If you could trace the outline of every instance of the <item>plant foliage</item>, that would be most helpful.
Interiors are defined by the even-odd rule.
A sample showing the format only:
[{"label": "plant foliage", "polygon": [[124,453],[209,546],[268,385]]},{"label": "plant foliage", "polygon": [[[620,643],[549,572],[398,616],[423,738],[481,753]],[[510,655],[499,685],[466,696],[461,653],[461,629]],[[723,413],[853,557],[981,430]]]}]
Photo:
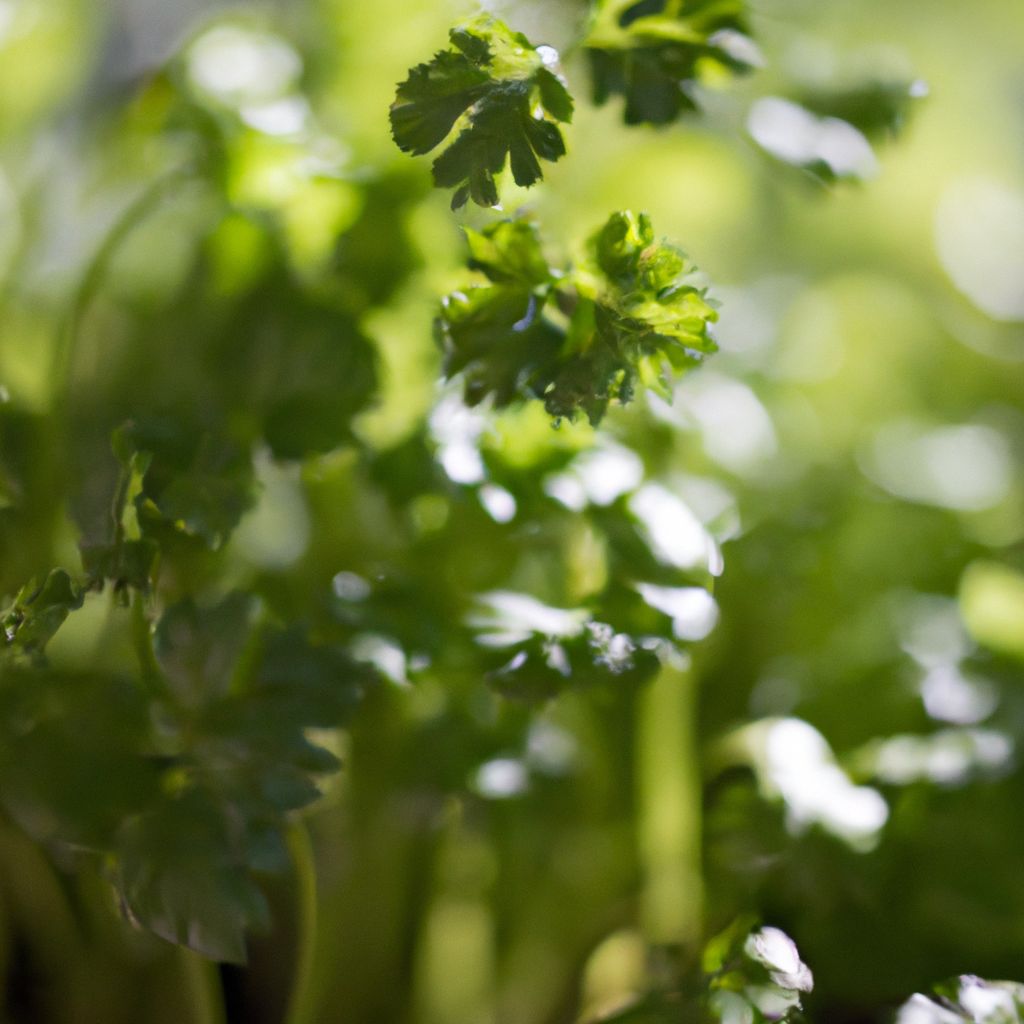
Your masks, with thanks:
[{"label": "plant foliage", "polygon": [[471,266],[489,281],[447,296],[435,328],[445,354],[445,372],[450,376],[462,374],[466,401],[473,406],[490,396],[497,408],[527,397],[540,398],[551,417],[573,419],[581,413],[597,426],[611,402],[629,403],[638,384],[668,396],[673,377],[695,365],[716,348],[708,328],[717,316],[703,289],[686,279],[693,269],[679,250],[656,239],[648,216],[617,212],[589,241],[586,261],[563,272],[547,264],[536,228],[527,221],[503,221],[480,232],[467,230]]},{"label": "plant foliage", "polygon": [[456,130],[456,137],[432,166],[436,186],[456,189],[451,202],[454,210],[464,205],[469,198],[482,207],[497,206],[499,195],[493,178],[509,161],[514,181],[527,188],[543,178],[539,160],[556,161],[565,154],[565,144],[557,124],[572,121],[573,101],[560,77],[544,58],[555,51],[540,52],[523,36],[492,17],[482,16],[450,31],[453,49],[437,53],[429,63],[417,65],[399,87],[390,113],[393,138],[402,150],[418,155],[428,153],[446,140]]}]

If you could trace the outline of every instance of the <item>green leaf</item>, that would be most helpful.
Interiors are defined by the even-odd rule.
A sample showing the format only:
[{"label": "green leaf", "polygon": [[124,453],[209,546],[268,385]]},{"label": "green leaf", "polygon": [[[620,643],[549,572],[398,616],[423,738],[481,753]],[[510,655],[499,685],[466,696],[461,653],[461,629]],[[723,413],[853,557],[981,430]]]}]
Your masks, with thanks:
[{"label": "green leaf", "polygon": [[53,569],[41,585],[34,580],[22,588],[2,618],[3,640],[6,651],[33,659],[40,657],[46,645],[63,623],[70,612],[81,607],[84,596],[64,569]]},{"label": "green leaf", "polygon": [[194,788],[177,795],[169,795],[150,810],[126,821],[117,838],[114,880],[124,911],[134,923],[169,941],[184,945],[212,959],[236,963],[245,962],[245,932],[251,927],[267,926],[269,915],[265,899],[246,871],[245,850],[238,826],[210,792]]},{"label": "green leaf", "polygon": [[227,693],[235,665],[250,634],[254,600],[247,595],[236,592],[229,595],[216,606],[199,608],[191,598],[170,607],[159,620],[154,639],[156,656],[177,699],[187,706],[197,706],[214,701]]},{"label": "green leaf", "polygon": [[666,124],[697,108],[691,91],[707,66],[741,73],[752,69],[755,52],[746,37],[747,23],[745,0],[688,0],[685,4],[668,0],[599,0],[584,46],[590,61],[595,104],[603,104],[614,95],[624,96],[626,124]]},{"label": "green leaf", "polygon": [[159,546],[151,538],[104,545],[89,545],[80,547],[83,569],[93,584],[105,580],[112,580],[118,590],[128,586],[146,590],[151,580],[159,553]]},{"label": "green leaf", "polygon": [[[132,502],[143,541],[161,543],[169,532],[196,538],[209,548],[218,549],[231,534],[245,512],[254,504],[257,492],[251,457],[249,451],[228,438],[208,433],[197,434],[178,422],[157,417],[147,417],[124,426],[119,444],[145,454],[147,469],[142,485]],[[132,582],[130,558],[140,561],[149,549],[141,543],[136,552],[127,544],[115,541],[113,548],[83,553],[95,569]]]},{"label": "green leaf", "polygon": [[60,672],[5,666],[0,677],[0,805],[33,837],[52,846],[71,848],[107,849],[122,819],[156,796],[160,763],[149,743],[150,713],[142,692],[130,679],[99,673]]},{"label": "green leaf", "polygon": [[457,129],[457,137],[433,163],[434,184],[455,189],[452,206],[457,209],[470,198],[480,206],[497,206],[498,196],[494,178],[509,162],[515,183],[527,188],[543,178],[539,160],[555,161],[565,154],[564,141],[556,122],[571,122],[574,102],[560,78],[545,64],[542,55],[526,38],[490,16],[481,16],[449,33],[454,49],[438,52],[430,62],[415,66],[399,87],[390,113],[393,138],[401,150],[420,156],[438,147]]},{"label": "green leaf", "polygon": [[671,379],[717,349],[708,329],[717,316],[704,291],[687,279],[693,269],[679,249],[656,240],[648,217],[617,212],[590,241],[587,261],[561,272],[547,265],[536,231],[524,221],[503,221],[479,233],[469,230],[470,264],[491,282],[454,292],[445,299],[434,330],[445,355],[446,375],[463,375],[466,401],[473,405],[490,396],[498,407],[533,396],[542,400],[552,417],[574,419],[582,412],[596,425],[612,402],[628,403],[638,383],[668,396]]},{"label": "green leaf", "polygon": [[796,102],[818,116],[840,119],[854,126],[869,140],[895,136],[901,131],[912,112],[914,105],[928,91],[922,82],[902,79],[871,78],[851,85],[839,86],[804,87],[796,97]]},{"label": "green leaf", "polygon": [[741,918],[707,944],[703,959],[707,988],[706,1005],[710,1019],[727,1023],[744,1019],[753,1023],[796,1021],[801,1007],[801,995],[813,990],[813,977],[809,968],[803,963],[793,940],[781,930],[771,926],[749,930],[749,919]]}]

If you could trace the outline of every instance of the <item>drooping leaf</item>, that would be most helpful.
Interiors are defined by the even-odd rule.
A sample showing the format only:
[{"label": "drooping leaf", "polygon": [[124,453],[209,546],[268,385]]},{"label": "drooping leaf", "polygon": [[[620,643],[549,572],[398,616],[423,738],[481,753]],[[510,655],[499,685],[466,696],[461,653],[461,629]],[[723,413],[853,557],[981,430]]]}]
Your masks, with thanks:
[{"label": "drooping leaf", "polygon": [[126,820],[117,837],[114,881],[124,910],[132,922],[171,942],[184,945],[212,959],[242,964],[245,960],[245,935],[249,928],[268,924],[268,910],[264,897],[248,873],[242,829],[211,791],[191,787],[183,793],[169,795],[144,813]]},{"label": "drooping leaf", "polygon": [[625,97],[625,123],[667,124],[698,108],[692,92],[706,64],[738,73],[750,70],[759,58],[748,36],[745,0],[598,0],[591,27],[584,44],[590,61],[595,103],[602,104],[616,94]]},{"label": "drooping leaf", "polygon": [[416,66],[399,86],[390,112],[393,138],[401,150],[419,155],[432,151],[457,130],[456,138],[433,163],[434,184],[455,189],[452,206],[457,209],[470,198],[481,206],[495,206],[499,200],[494,177],[509,161],[515,183],[528,188],[543,178],[539,160],[557,161],[566,151],[558,123],[572,120],[573,101],[560,77],[545,63],[545,56],[523,36],[492,17],[482,16],[450,32],[453,49],[438,52],[430,62]]},{"label": "drooping leaf", "polygon": [[434,328],[444,352],[446,375],[463,374],[466,402],[475,405],[489,395],[498,407],[529,397],[540,398],[552,417],[574,419],[582,412],[596,425],[612,401],[629,402],[638,383],[667,395],[670,380],[716,349],[708,327],[718,317],[703,289],[687,280],[693,268],[677,248],[656,240],[649,218],[625,212],[614,214],[589,243],[588,259],[562,273],[547,265],[535,229],[520,221],[505,221],[469,236],[472,266],[490,281],[447,296]]},{"label": "drooping leaf", "polygon": [[[168,532],[195,538],[214,550],[222,545],[257,498],[251,455],[243,446],[226,437],[197,432],[175,419],[153,416],[134,421],[121,428],[119,444],[146,455],[146,472],[141,486],[134,492],[124,515],[132,514],[138,520],[141,543],[128,541],[82,555],[97,572],[129,571],[135,564],[125,559],[144,560],[150,551],[145,542],[160,543]],[[129,573],[127,582],[135,582]]]},{"label": "drooping leaf", "polygon": [[244,960],[245,932],[266,922],[266,906],[251,872],[284,870],[288,864],[283,834],[290,815],[320,797],[318,777],[339,767],[335,756],[307,736],[310,728],[337,728],[346,722],[373,674],[338,650],[312,644],[300,630],[253,632],[250,624],[252,600],[237,592],[205,610],[188,601],[167,610],[156,631],[156,652],[168,683],[172,703],[161,709],[159,745],[168,763],[161,777],[161,796],[124,820],[113,841],[114,880],[128,916],[143,927],[212,958],[237,962]]}]

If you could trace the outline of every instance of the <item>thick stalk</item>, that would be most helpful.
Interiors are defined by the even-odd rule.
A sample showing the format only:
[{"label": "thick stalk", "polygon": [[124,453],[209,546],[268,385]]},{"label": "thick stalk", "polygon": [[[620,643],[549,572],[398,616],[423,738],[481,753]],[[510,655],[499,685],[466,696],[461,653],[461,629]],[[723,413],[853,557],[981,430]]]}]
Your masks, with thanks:
[{"label": "thick stalk", "polygon": [[667,663],[641,697],[637,722],[638,845],[644,879],[641,904],[643,930],[651,944],[691,946],[699,941],[702,929],[703,897],[701,861],[701,791],[696,732],[697,681],[690,666]]},{"label": "thick stalk", "polygon": [[192,1024],[226,1024],[226,1016],[222,991],[217,964],[189,949],[182,947],[179,952],[181,960],[183,981],[188,1003],[192,1010]]},{"label": "thick stalk", "polygon": [[315,1021],[316,999],[314,967],[318,922],[318,909],[316,867],[308,829],[304,822],[295,822],[288,832],[288,847],[291,855],[296,891],[297,913],[297,943],[292,986],[285,1020],[286,1024],[311,1024]]}]

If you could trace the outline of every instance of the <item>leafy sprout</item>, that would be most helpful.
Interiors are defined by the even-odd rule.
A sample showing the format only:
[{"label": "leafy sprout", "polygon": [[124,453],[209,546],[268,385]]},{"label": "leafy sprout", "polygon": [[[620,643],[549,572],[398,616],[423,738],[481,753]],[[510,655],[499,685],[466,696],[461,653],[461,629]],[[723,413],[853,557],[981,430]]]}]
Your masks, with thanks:
[{"label": "leafy sprout", "polygon": [[390,114],[393,139],[402,150],[419,156],[437,148],[456,130],[456,137],[433,163],[433,177],[438,188],[456,188],[451,205],[456,210],[470,198],[480,206],[497,206],[498,196],[494,178],[509,161],[517,185],[529,187],[543,178],[539,160],[555,161],[565,154],[565,144],[556,122],[571,122],[574,103],[564,84],[545,59],[555,52],[549,48],[535,48],[526,38],[492,17],[482,16],[449,32],[454,49],[437,52],[430,62],[415,66],[399,86]]},{"label": "leafy sprout", "polygon": [[575,419],[582,411],[595,426],[613,401],[628,403],[638,384],[669,396],[672,377],[697,364],[716,348],[709,329],[717,316],[704,291],[689,279],[694,268],[678,248],[656,239],[648,215],[618,212],[589,241],[586,259],[562,272],[547,263],[536,228],[525,220],[505,220],[480,232],[467,230],[471,266],[488,280],[448,296],[436,321],[436,334],[444,351],[446,375],[463,374],[466,401],[473,406],[489,396],[498,407],[532,397],[542,400],[551,417]]}]

